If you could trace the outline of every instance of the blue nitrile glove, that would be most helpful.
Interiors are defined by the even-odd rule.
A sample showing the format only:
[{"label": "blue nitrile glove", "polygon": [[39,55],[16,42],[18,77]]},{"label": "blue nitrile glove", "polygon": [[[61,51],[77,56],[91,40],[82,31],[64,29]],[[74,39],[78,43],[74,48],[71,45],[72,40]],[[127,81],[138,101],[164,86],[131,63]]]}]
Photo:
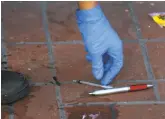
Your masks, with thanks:
[{"label": "blue nitrile glove", "polygon": [[[96,6],[96,7],[89,10],[77,10],[76,13],[77,21],[80,32],[81,32],[87,54],[86,59],[92,63],[92,70],[93,74],[97,80],[101,80],[101,84],[103,85],[107,85],[112,82],[114,78],[119,72],[123,65],[123,49],[122,42],[119,37],[118,35],[111,26],[106,18],[103,13],[99,5]],[[108,60],[104,62],[104,55],[108,55]]]}]

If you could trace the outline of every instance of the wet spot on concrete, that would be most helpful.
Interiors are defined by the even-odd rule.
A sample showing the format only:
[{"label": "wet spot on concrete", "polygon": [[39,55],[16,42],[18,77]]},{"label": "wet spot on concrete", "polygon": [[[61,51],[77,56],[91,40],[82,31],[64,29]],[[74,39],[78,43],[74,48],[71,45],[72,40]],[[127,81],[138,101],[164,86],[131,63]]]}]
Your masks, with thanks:
[{"label": "wet spot on concrete", "polygon": [[[68,114],[68,119],[113,119],[112,116],[115,112],[111,112],[113,111],[109,109],[111,108],[107,106],[87,106],[82,107],[78,107],[66,108],[67,116]],[[119,112],[115,109],[116,113],[117,113]]]}]

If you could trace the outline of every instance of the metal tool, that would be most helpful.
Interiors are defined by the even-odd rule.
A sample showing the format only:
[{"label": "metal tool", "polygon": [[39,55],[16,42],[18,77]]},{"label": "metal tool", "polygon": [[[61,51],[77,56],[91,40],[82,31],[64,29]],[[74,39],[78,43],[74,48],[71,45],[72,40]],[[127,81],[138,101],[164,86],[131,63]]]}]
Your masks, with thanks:
[{"label": "metal tool", "polygon": [[115,93],[128,92],[136,91],[143,90],[153,87],[153,85],[147,84],[141,84],[137,85],[133,85],[125,87],[115,88],[108,89],[104,90],[99,90],[89,93],[91,95],[100,95],[111,94]]},{"label": "metal tool", "polygon": [[73,80],[74,83],[84,84],[88,85],[102,88],[106,89],[110,89],[114,87],[110,86],[105,86],[94,83],[84,81],[80,80]]}]

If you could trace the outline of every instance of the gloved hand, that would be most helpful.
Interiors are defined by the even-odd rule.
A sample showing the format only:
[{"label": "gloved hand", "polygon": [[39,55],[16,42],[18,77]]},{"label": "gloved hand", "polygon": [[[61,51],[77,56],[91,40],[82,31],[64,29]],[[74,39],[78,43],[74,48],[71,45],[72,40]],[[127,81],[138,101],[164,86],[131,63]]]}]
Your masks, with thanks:
[{"label": "gloved hand", "polygon": [[[86,55],[87,60],[91,62],[92,66],[92,71],[94,76],[97,80],[101,80],[101,84],[103,85],[107,85],[112,82],[112,81],[117,74],[118,74],[121,69],[123,65],[123,49],[122,42],[119,37],[118,35],[113,29],[104,15],[99,5],[95,6],[97,7],[87,10],[78,10],[76,11],[77,23],[83,39],[86,51],[87,51],[87,57]],[[108,55],[108,60],[104,62],[104,55]]]}]

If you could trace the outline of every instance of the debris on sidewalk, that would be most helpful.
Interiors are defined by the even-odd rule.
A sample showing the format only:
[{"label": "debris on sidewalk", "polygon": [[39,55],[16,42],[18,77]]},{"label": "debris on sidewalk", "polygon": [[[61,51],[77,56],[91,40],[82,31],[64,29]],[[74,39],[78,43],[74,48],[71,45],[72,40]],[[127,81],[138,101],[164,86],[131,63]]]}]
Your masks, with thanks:
[{"label": "debris on sidewalk", "polygon": [[125,12],[129,12],[129,10],[127,9],[125,9]]},{"label": "debris on sidewalk", "polygon": [[165,27],[165,12],[153,12],[155,13],[150,13],[149,16],[151,16],[154,21],[162,28]]},{"label": "debris on sidewalk", "polygon": [[82,115],[82,119],[86,119],[86,116],[88,119],[88,116],[92,118],[90,119],[98,119],[96,118],[100,115],[100,111],[98,114],[91,114],[87,116],[86,114]]},{"label": "debris on sidewalk", "polygon": [[90,114],[89,117],[91,117],[93,119],[98,119],[96,118],[100,115],[100,111],[98,114]]},{"label": "debris on sidewalk", "polygon": [[85,113],[82,117],[82,119],[85,119],[87,116]]}]

